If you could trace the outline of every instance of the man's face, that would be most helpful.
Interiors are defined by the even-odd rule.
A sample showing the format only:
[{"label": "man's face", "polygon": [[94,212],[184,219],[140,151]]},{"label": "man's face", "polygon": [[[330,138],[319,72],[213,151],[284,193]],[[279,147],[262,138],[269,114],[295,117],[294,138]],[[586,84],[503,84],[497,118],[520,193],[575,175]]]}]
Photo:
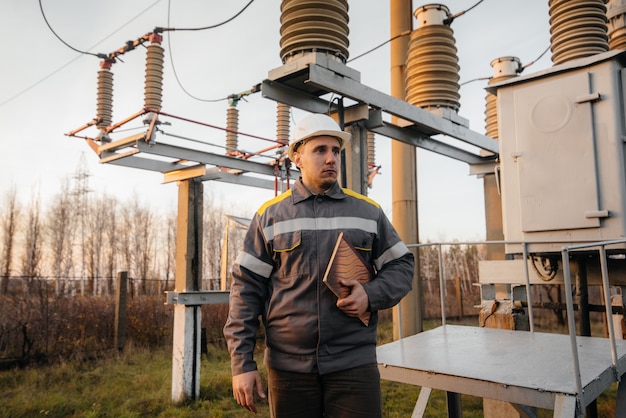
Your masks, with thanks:
[{"label": "man's face", "polygon": [[302,179],[305,186],[314,194],[320,194],[325,192],[332,187],[337,180],[340,167],[340,144],[337,138],[330,136],[320,136],[309,139],[294,152],[294,162],[301,172]]}]

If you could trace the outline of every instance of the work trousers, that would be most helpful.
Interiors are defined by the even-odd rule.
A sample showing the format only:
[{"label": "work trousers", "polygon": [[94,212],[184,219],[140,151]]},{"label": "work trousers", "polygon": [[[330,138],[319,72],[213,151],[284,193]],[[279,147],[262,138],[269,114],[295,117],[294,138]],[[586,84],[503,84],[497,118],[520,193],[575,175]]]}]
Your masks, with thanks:
[{"label": "work trousers", "polygon": [[357,417],[378,418],[382,417],[382,401],[380,383],[380,375],[376,364],[370,364],[323,375],[315,373],[298,373],[272,369],[268,369],[268,384],[270,413],[273,418],[350,418]]}]

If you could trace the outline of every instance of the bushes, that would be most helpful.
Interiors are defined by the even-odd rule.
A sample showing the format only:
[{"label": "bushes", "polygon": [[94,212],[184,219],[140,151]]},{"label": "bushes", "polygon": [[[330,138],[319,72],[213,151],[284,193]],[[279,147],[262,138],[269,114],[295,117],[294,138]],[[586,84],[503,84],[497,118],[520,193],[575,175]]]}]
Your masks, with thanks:
[{"label": "bushes", "polygon": [[[67,359],[87,359],[101,356],[114,351],[115,298],[111,296],[91,296],[87,297],[75,296],[56,296],[47,281],[34,281],[30,284],[29,291],[15,289],[7,295],[0,296],[0,368],[23,366],[33,363],[44,363]],[[170,347],[172,342],[173,307],[165,304],[164,295],[156,296],[130,296],[127,307],[127,344],[143,348]],[[227,305],[207,305],[202,307],[203,315],[203,327],[207,328],[206,336],[209,343],[223,342],[222,329],[227,313]]]},{"label": "bushes", "polygon": [[107,319],[113,317],[114,303],[101,299],[95,299],[64,297],[59,298],[49,297],[44,291],[44,296],[35,296],[31,293],[21,293],[5,295],[0,299],[0,356],[6,365],[25,365],[34,361],[43,362],[55,359],[83,356],[93,356],[110,347],[113,333],[113,322]]},{"label": "bushes", "polygon": [[[83,359],[96,358],[115,351],[114,343],[115,297],[110,295],[92,296],[71,296],[66,293],[56,294],[54,283],[44,279],[31,279],[27,280],[11,279],[8,293],[0,295],[0,369],[34,363],[54,362],[63,359]],[[143,348],[155,348],[172,347],[174,307],[166,304],[164,293],[147,294],[135,291],[129,293],[127,304],[126,344]],[[446,309],[448,316],[459,316],[460,306],[464,315],[477,315],[478,311],[472,307],[480,301],[478,287],[472,286],[462,289],[452,281],[446,281]],[[222,330],[227,318],[228,305],[202,305],[202,325],[205,343],[225,347]],[[438,280],[423,280],[424,284],[425,318],[440,318],[440,294]],[[459,299],[459,293],[463,293],[463,298]]]}]

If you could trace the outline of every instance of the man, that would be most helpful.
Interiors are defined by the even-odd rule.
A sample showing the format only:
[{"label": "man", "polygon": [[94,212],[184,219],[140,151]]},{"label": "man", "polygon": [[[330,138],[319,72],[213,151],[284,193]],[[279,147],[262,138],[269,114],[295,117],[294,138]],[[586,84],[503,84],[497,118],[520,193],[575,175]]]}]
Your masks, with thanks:
[{"label": "man", "polygon": [[[229,315],[224,331],[231,357],[233,394],[239,404],[256,413],[254,397],[265,398],[260,376],[253,356],[260,315],[265,328],[266,344],[264,360],[268,370],[268,387],[270,411],[273,417],[380,417],[382,413],[380,378],[376,364],[377,310],[393,307],[411,288],[415,259],[378,205],[369,198],[339,186],[337,179],[340,168],[340,152],[350,137],[328,115],[310,114],[295,126],[288,149],[288,156],[300,170],[301,176],[291,189],[266,203],[255,213],[246,236],[243,249],[234,266]],[[340,232],[376,270],[375,278],[362,285],[351,277],[340,278],[341,285],[351,288],[349,296],[339,299],[323,284],[323,276]],[[372,314],[368,327],[358,318],[368,311]]]}]

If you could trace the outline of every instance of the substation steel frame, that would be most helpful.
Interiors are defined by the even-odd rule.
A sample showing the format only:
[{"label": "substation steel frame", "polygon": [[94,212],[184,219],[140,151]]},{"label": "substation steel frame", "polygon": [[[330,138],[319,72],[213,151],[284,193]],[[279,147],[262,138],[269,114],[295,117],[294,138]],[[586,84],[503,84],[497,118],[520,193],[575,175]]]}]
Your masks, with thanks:
[{"label": "substation steel frame", "polygon": [[[174,305],[172,400],[177,402],[198,397],[200,384],[200,338],[201,304],[225,302],[224,292],[201,292],[200,287],[200,260],[193,257],[201,247],[201,229],[202,182],[210,180],[261,188],[274,189],[276,173],[271,165],[155,141],[146,133],[107,143],[98,147],[92,139],[86,138],[103,163],[161,172],[165,182],[177,181],[179,185],[178,227],[176,253],[177,261],[176,290],[167,294],[168,304]],[[339,112],[345,125],[356,123],[372,132],[476,166],[494,166],[500,149],[496,140],[469,130],[465,120],[452,112],[443,112],[443,117],[361,84],[358,72],[321,53],[313,52],[269,72],[268,78],[262,82],[261,90],[263,97],[314,113],[326,113]],[[337,96],[355,102],[341,110],[332,98]],[[298,169],[283,173],[284,179],[295,180],[299,177]],[[402,125],[385,121],[385,114],[400,118]],[[453,138],[459,142],[457,146],[434,136]],[[143,158],[141,154],[162,158],[172,158],[172,162],[151,158]],[[330,101],[321,97],[331,94]],[[474,148],[476,153],[467,149]]]},{"label": "substation steel frame", "polygon": [[[353,100],[355,104],[345,109],[344,123],[349,124],[363,120],[366,129],[381,135],[472,165],[495,163],[499,150],[499,143],[494,139],[470,130],[467,125],[467,121],[452,112],[441,110],[442,116],[410,104],[405,101],[378,91],[360,83],[359,73],[321,53],[311,53],[269,72],[269,78],[262,82],[261,91],[264,97],[307,111],[317,113],[338,112],[338,107],[331,98],[336,96]],[[383,114],[399,117],[403,124],[394,124],[385,120]],[[434,136],[440,135],[458,140],[464,144],[457,146]],[[481,155],[467,150],[467,145],[487,152],[490,155]],[[331,101],[320,97],[329,94]],[[366,112],[353,110],[366,107]],[[357,119],[350,118],[353,113],[357,115]]]}]

